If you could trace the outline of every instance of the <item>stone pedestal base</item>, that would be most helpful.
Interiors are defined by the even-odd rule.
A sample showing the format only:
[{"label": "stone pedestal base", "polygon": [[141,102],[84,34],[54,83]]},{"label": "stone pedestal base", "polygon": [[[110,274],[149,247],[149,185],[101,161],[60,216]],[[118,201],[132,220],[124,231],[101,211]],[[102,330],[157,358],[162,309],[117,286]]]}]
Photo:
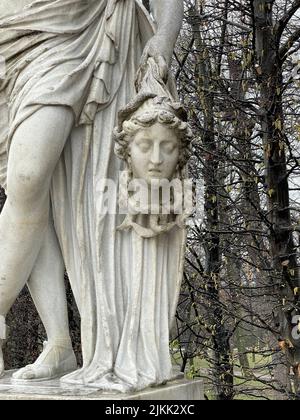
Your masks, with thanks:
[{"label": "stone pedestal base", "polygon": [[91,388],[61,385],[59,380],[55,380],[44,382],[31,382],[27,384],[17,385],[11,381],[12,372],[7,372],[4,377],[0,379],[0,400],[111,400],[165,400],[178,400],[180,401],[193,400],[204,400],[203,382],[200,380],[191,381],[183,379],[176,380],[166,385],[148,389],[134,394],[114,394],[102,393]]}]

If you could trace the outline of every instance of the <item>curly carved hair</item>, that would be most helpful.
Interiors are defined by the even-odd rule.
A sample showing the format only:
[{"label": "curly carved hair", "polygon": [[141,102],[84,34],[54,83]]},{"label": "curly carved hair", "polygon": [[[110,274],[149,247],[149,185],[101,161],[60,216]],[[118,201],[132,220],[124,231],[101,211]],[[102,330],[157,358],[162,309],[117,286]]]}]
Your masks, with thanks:
[{"label": "curly carved hair", "polygon": [[178,104],[173,104],[174,106],[169,104],[167,109],[162,102],[154,107],[150,107],[140,112],[133,114],[130,119],[125,120],[119,127],[114,130],[115,146],[115,153],[119,158],[128,162],[130,155],[129,145],[138,131],[152,126],[157,123],[167,126],[170,129],[175,131],[180,141],[180,151],[179,156],[178,169],[182,170],[185,166],[189,158],[189,147],[192,136],[191,130],[187,122],[182,120],[177,114]]}]

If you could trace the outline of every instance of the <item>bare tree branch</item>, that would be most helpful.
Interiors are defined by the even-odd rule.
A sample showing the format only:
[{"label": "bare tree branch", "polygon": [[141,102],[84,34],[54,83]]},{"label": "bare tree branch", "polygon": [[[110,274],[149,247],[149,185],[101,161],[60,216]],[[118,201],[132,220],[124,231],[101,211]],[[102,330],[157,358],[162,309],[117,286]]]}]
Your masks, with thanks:
[{"label": "bare tree branch", "polygon": [[289,51],[294,45],[297,41],[300,41],[300,26],[289,38],[284,45],[280,48],[279,55],[282,61],[284,61]]},{"label": "bare tree branch", "polygon": [[290,8],[283,17],[278,23],[278,31],[277,33],[278,39],[279,41],[281,37],[288,24],[297,11],[300,9],[300,0],[294,0],[294,1]]}]

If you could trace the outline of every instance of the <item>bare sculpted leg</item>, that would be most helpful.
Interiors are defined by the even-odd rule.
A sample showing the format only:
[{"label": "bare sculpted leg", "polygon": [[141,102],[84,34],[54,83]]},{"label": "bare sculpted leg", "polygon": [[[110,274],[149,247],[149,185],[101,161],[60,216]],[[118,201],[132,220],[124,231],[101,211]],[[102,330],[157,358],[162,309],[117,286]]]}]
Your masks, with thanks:
[{"label": "bare sculpted leg", "polygon": [[[0,338],[5,339],[5,332],[3,326],[3,321],[18,295],[30,277],[29,285],[47,331],[49,342],[37,363],[38,370],[34,369],[26,373],[19,374],[19,379],[44,379],[49,376],[54,376],[62,358],[64,363],[68,358],[64,353],[69,350],[69,356],[71,357],[69,334],[66,338],[67,318],[65,296],[63,284],[62,261],[55,233],[49,221],[49,192],[52,175],[69,134],[73,125],[73,113],[66,107],[47,106],[42,108],[24,122],[17,130],[12,141],[9,156],[7,186],[7,200],[0,217],[0,262]],[[0,350],[0,375],[4,371],[2,354]],[[44,369],[43,373],[40,368]]]},{"label": "bare sculpted leg", "polygon": [[66,293],[64,279],[64,264],[52,219],[50,214],[50,219],[48,228],[45,239],[28,283],[28,287],[47,333],[47,342],[44,343],[44,350],[41,355],[33,365],[29,365],[16,372],[12,377],[16,380],[44,380],[60,376],[68,372],[76,370],[77,366],[77,362],[73,350],[69,332],[69,326],[67,308]]}]

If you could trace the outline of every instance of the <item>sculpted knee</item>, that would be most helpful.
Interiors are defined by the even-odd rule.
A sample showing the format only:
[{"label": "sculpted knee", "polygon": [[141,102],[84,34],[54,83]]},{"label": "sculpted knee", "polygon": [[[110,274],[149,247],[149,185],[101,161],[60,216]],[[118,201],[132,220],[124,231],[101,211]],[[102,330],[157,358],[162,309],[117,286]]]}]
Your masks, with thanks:
[{"label": "sculpted knee", "polygon": [[15,200],[19,201],[21,200],[24,204],[27,202],[31,202],[39,198],[45,189],[45,174],[40,170],[32,165],[32,166],[19,163],[13,169],[9,171],[8,175],[7,184],[7,192],[9,197]]}]

